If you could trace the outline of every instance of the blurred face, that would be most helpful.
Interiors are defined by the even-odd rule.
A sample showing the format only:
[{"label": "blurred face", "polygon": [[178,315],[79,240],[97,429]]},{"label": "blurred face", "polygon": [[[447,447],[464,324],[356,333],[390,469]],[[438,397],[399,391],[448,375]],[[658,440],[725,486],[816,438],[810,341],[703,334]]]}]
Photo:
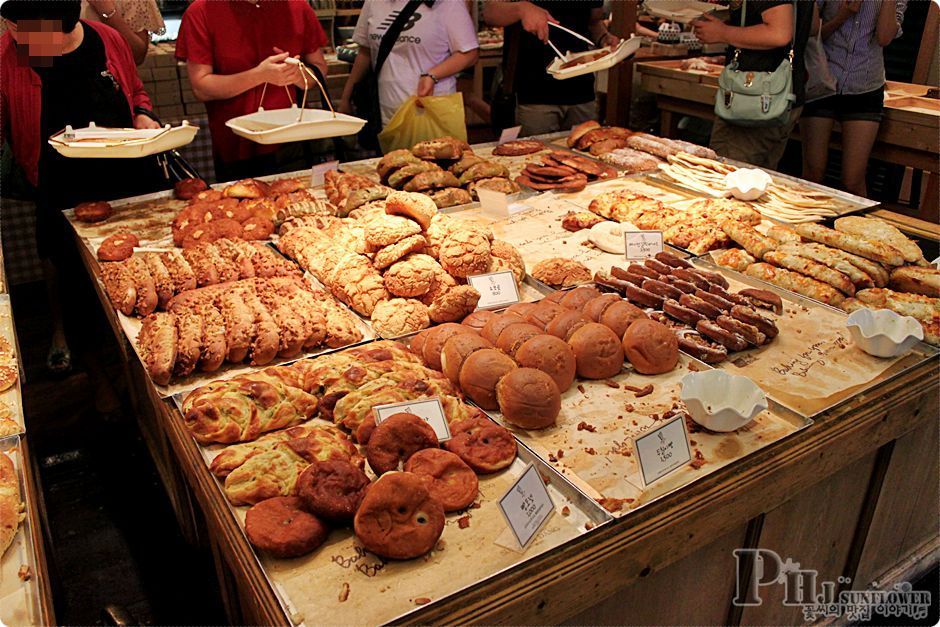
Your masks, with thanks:
[{"label": "blurred face", "polygon": [[7,26],[16,44],[19,59],[32,67],[50,67],[53,57],[62,56],[73,41],[72,33],[63,33],[61,20],[21,20],[14,22],[6,20]]}]

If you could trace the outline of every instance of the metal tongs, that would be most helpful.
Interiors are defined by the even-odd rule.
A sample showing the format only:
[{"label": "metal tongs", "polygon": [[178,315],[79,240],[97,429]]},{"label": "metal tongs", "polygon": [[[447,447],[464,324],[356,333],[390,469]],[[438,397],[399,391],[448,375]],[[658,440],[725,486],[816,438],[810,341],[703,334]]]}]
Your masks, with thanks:
[{"label": "metal tongs", "polygon": [[[559,24],[551,22],[547,24],[571,35],[580,40],[586,42],[594,50],[597,46],[591,40]],[[560,60],[567,61],[567,57],[561,53],[555,45],[548,38],[547,43],[555,53]]]},{"label": "metal tongs", "polygon": [[[314,81],[319,88],[331,112],[333,118],[336,118],[336,114],[330,99],[324,88],[322,83],[317,77],[315,73],[304,63],[299,58],[289,57],[283,62],[297,65],[304,83],[304,92],[297,122],[301,124],[306,106],[307,96],[309,88],[308,75]],[[289,87],[285,86],[289,99],[292,105],[295,103]],[[260,102],[263,103],[268,83],[265,83],[263,87]]]}]

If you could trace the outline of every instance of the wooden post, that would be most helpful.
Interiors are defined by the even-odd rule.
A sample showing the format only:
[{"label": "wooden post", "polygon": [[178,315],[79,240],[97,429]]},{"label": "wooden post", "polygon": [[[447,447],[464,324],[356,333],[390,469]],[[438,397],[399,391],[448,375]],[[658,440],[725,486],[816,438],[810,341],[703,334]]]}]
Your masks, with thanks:
[{"label": "wooden post", "polygon": [[[633,70],[633,62],[632,57],[608,71],[608,83],[606,117],[606,123],[610,125],[626,126],[629,121],[629,115],[632,92]],[[635,30],[637,16],[638,0],[617,0],[612,3],[612,9],[610,31],[621,37],[629,37]]]}]

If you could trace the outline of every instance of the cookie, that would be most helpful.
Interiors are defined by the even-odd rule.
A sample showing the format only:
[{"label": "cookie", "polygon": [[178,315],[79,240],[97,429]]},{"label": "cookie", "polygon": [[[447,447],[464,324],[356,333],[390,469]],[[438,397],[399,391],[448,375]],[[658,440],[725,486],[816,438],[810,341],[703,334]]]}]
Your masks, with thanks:
[{"label": "cookie", "polygon": [[465,278],[471,275],[486,273],[490,260],[490,241],[478,232],[465,230],[456,230],[449,235],[440,246],[439,255],[439,260],[444,269],[453,276],[459,278]]},{"label": "cookie", "polygon": [[381,476],[368,490],[354,519],[354,530],[357,537],[366,549],[382,557],[396,559],[410,559],[421,556],[434,548],[443,531],[445,519],[442,505],[432,498],[424,480],[412,473],[396,472]]},{"label": "cookie", "polygon": [[246,514],[245,525],[246,535],[253,546],[280,558],[292,558],[307,554],[319,547],[328,538],[329,530],[316,516],[303,510],[301,498],[289,496],[282,496],[265,500],[252,506]]},{"label": "cookie", "polygon": [[299,477],[295,488],[297,496],[301,499],[306,510],[323,519],[337,523],[345,523],[352,520],[370,482],[368,478],[360,468],[346,460],[337,459],[312,463]]},{"label": "cookie", "polygon": [[373,328],[378,335],[385,338],[393,338],[415,332],[428,327],[430,323],[427,306],[419,301],[412,299],[395,298],[390,300],[380,302],[374,307],[371,317]]},{"label": "cookie", "polygon": [[139,245],[139,240],[136,235],[128,233],[118,233],[107,237],[102,242],[97,251],[97,259],[104,261],[122,261],[132,256],[135,247]]},{"label": "cookie", "polygon": [[74,209],[74,214],[77,221],[89,223],[104,221],[109,218],[113,212],[110,204],[103,201],[95,201],[93,202],[86,202],[78,204]]},{"label": "cookie", "polygon": [[412,253],[421,252],[424,248],[426,244],[425,238],[420,235],[414,235],[405,238],[398,242],[380,249],[375,255],[373,259],[373,265],[378,269],[384,269],[408,255]]},{"label": "cookie", "polygon": [[372,433],[366,448],[366,458],[371,468],[377,475],[396,470],[416,452],[426,448],[438,448],[438,439],[432,427],[417,415],[406,413],[396,413],[381,422]]},{"label": "cookie", "polygon": [[431,497],[441,504],[445,512],[452,512],[461,510],[473,503],[478,493],[478,479],[473,470],[455,454],[445,450],[435,449],[424,449],[416,453],[406,462],[404,470],[424,478]]},{"label": "cookie", "polygon": [[444,443],[445,450],[455,453],[471,468],[478,473],[487,474],[499,471],[511,465],[516,457],[516,442],[511,433],[505,428],[482,416],[476,416],[451,425],[452,438]]},{"label": "cookie", "polygon": [[392,295],[403,297],[418,297],[427,293],[430,289],[436,275],[443,273],[443,269],[437,261],[425,254],[412,254],[393,264],[388,268],[383,276],[386,288]]}]

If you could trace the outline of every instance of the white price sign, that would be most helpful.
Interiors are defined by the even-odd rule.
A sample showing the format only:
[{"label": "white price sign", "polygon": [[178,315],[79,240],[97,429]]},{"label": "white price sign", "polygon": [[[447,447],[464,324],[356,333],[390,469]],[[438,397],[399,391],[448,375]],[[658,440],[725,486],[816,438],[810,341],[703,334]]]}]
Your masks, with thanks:
[{"label": "white price sign", "polygon": [[327,172],[337,170],[340,161],[334,160],[314,165],[311,169],[311,187],[318,187],[324,185],[324,177]]},{"label": "white price sign", "polygon": [[498,191],[481,188],[476,189],[483,213],[497,220],[505,219],[509,217],[509,205],[507,195]]},{"label": "white price sign", "polygon": [[520,302],[520,296],[514,276],[511,270],[470,276],[467,280],[469,285],[477,290],[481,296],[476,309],[493,309],[507,306]]},{"label": "white price sign", "polygon": [[529,464],[518,479],[498,502],[500,508],[510,528],[522,548],[526,548],[554,511],[555,507],[547,488],[537,468],[533,465]]},{"label": "white price sign", "polygon": [[623,231],[626,259],[641,259],[652,258],[658,253],[663,252],[664,243],[662,231]]},{"label": "white price sign", "polygon": [[432,398],[400,403],[380,405],[372,407],[377,425],[392,415],[399,413],[407,413],[415,415],[425,421],[434,429],[439,441],[445,441],[451,439],[451,433],[446,419],[441,401],[437,396]]},{"label": "white price sign", "polygon": [[500,145],[507,142],[516,140],[518,137],[521,130],[521,125],[508,128],[502,130],[498,143]]},{"label": "white price sign", "polygon": [[656,429],[634,439],[634,445],[639,462],[643,481],[647,486],[690,462],[692,458],[684,416],[680,414]]}]

